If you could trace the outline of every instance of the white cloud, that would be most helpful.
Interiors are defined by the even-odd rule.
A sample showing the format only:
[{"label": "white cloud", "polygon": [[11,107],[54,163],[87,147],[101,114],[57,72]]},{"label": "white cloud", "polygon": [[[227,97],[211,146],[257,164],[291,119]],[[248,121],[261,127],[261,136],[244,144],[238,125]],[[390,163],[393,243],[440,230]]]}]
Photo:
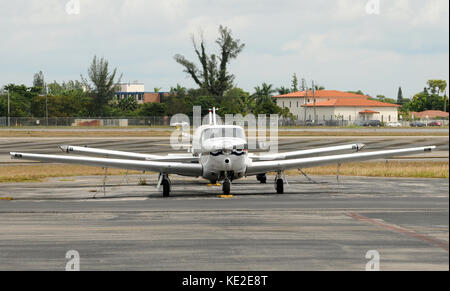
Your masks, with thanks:
[{"label": "white cloud", "polygon": [[215,1],[199,0],[174,0],[156,1],[134,0],[113,1],[101,0],[80,0],[81,8],[79,15],[68,15],[65,11],[65,4],[70,0],[19,0],[2,3],[0,14],[0,27],[2,38],[0,65],[0,85],[10,82],[30,84],[34,73],[42,69],[49,80],[78,79],[80,72],[84,74],[94,54],[106,57],[113,67],[118,67],[126,80],[139,80],[145,82],[147,88],[162,87],[166,90],[178,83],[188,86],[195,86],[173,60],[173,55],[180,53],[194,59],[190,37],[202,30],[209,51],[215,51],[218,25],[222,24],[231,28],[234,35],[247,45],[243,54],[231,63],[231,68],[237,77],[237,84],[248,90],[264,81],[272,83],[276,86],[289,86],[292,74],[296,72],[298,76],[313,79],[329,88],[367,91],[389,95],[396,94],[397,86],[402,85],[406,97],[422,89],[428,77],[448,79],[448,0],[380,0],[380,15],[368,15],[365,10],[366,0],[325,0],[309,1],[287,0],[278,1],[260,0],[219,0]]}]

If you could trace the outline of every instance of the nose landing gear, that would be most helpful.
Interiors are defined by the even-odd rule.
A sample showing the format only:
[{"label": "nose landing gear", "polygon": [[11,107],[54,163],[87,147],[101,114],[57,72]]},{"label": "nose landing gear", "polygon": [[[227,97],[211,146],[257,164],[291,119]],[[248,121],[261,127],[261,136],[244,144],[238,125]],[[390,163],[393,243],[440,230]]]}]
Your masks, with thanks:
[{"label": "nose landing gear", "polygon": [[224,178],[226,179],[223,182],[223,193],[224,195],[228,195],[230,194],[231,186],[231,182],[228,178]]}]

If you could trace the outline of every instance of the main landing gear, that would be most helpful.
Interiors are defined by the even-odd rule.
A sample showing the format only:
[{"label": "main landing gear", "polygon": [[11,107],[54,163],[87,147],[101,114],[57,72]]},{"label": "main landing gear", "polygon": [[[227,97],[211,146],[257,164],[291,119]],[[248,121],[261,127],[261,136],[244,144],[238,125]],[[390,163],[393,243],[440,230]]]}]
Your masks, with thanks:
[{"label": "main landing gear", "polygon": [[169,197],[170,195],[171,184],[170,179],[169,179],[167,174],[160,174],[160,184],[157,186],[161,185],[163,188],[163,197]]},{"label": "main landing gear", "polygon": [[281,176],[281,174],[279,171],[275,179],[275,188],[277,192],[277,194],[283,194],[284,192],[284,181]]},{"label": "main landing gear", "polygon": [[258,174],[256,177],[258,181],[262,184],[266,184],[267,178],[266,173],[262,174]]}]

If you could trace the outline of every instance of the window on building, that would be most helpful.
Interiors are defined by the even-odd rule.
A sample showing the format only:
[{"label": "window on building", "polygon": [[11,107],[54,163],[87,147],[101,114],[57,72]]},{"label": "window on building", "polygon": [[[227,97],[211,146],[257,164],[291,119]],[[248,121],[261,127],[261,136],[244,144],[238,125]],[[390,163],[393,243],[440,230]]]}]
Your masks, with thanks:
[{"label": "window on building", "polygon": [[388,116],[388,120],[390,123],[391,119],[391,115]]},{"label": "window on building", "polygon": [[292,107],[291,100],[289,103],[289,108],[291,108]]},{"label": "window on building", "polygon": [[297,100],[297,108],[299,108],[299,102]]},{"label": "window on building", "polygon": [[284,100],[282,103],[282,107],[284,108],[285,104],[284,105]]},{"label": "window on building", "polygon": [[352,119],[351,115],[349,115],[349,121],[353,120]]}]

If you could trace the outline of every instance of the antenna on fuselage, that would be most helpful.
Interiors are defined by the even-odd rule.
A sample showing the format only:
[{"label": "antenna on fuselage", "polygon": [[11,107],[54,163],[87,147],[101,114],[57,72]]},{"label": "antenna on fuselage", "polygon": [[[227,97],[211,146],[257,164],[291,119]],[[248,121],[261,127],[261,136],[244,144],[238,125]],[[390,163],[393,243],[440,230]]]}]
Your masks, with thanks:
[{"label": "antenna on fuselage", "polygon": [[216,119],[216,109],[217,108],[213,107],[213,125],[216,125],[217,124]]}]

